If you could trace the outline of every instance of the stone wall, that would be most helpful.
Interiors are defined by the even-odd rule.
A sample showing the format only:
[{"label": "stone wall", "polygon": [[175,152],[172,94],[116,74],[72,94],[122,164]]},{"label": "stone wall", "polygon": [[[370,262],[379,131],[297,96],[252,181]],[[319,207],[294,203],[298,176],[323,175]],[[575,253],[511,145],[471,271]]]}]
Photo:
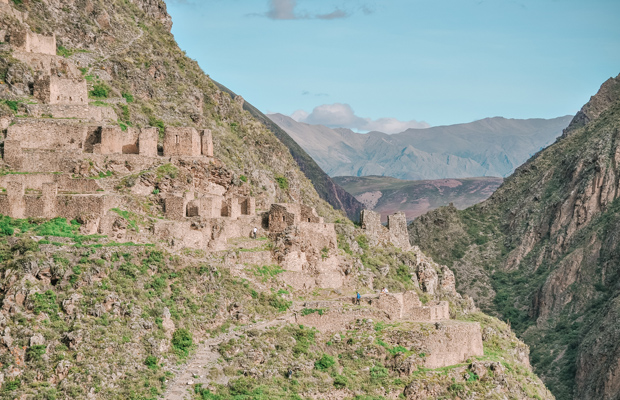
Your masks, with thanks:
[{"label": "stone wall", "polygon": [[63,192],[79,193],[83,194],[99,192],[103,190],[96,180],[90,179],[73,179],[70,175],[62,174],[64,175],[39,173],[40,174],[26,174],[8,175],[0,176],[0,187],[6,187],[9,182],[14,181],[22,183],[25,189],[43,190],[44,186],[50,184],[56,185],[59,191]]},{"label": "stone wall", "polygon": [[53,75],[46,75],[35,78],[33,96],[45,104],[62,105],[88,105],[88,94],[86,81],[81,78],[76,78],[60,77]]},{"label": "stone wall", "polygon": [[28,16],[27,12],[22,13],[10,5],[9,0],[0,0],[0,12],[7,14],[16,18],[19,22],[23,23],[27,20]]},{"label": "stone wall", "polygon": [[456,321],[444,321],[435,326],[436,330],[434,334],[430,335],[424,340],[424,344],[428,351],[426,354],[424,367],[433,369],[458,364],[464,362],[471,357],[484,356],[481,329],[479,323],[471,323]]},{"label": "stone wall", "polygon": [[394,214],[387,217],[387,227],[389,234],[390,240],[395,246],[407,251],[411,249],[407,227],[407,223],[406,216],[404,212],[398,212]]},{"label": "stone wall", "polygon": [[197,157],[202,155],[202,145],[200,136],[195,128],[181,127],[169,127],[165,129],[164,144],[164,156],[184,156]]},{"label": "stone wall", "polygon": [[291,203],[280,203],[278,204],[272,204],[269,213],[269,230],[272,232],[281,232],[288,227],[304,222],[315,223],[323,223],[323,218],[319,217],[314,209],[303,204]]},{"label": "stone wall", "polygon": [[18,170],[22,168],[22,161],[23,159],[21,145],[19,140],[6,139],[4,142],[4,159],[5,163],[9,164],[13,169]]},{"label": "stone wall", "polygon": [[82,75],[77,66],[63,57],[54,55],[31,53],[20,51],[14,51],[12,55],[16,59],[25,63],[31,67],[35,73],[48,76],[62,74],[60,75],[76,78],[80,78]]},{"label": "stone wall", "polygon": [[151,157],[156,157],[158,154],[157,148],[158,140],[158,128],[141,128],[138,139],[139,154],[142,156]]},{"label": "stone wall", "polygon": [[170,196],[165,199],[165,206],[164,210],[167,218],[171,220],[183,220],[186,215],[185,205],[185,201],[183,197],[174,196]]},{"label": "stone wall", "polygon": [[49,36],[40,35],[26,29],[21,30],[16,30],[10,33],[10,44],[15,48],[22,51],[30,53],[35,53],[52,55],[56,55],[56,39],[55,35]]},{"label": "stone wall", "polygon": [[44,183],[42,187],[41,194],[25,194],[24,185],[20,182],[12,181],[7,184],[6,195],[0,195],[0,204],[2,210],[6,210],[6,215],[15,218],[48,218],[63,217],[69,219],[74,219],[86,213],[102,216],[106,210],[106,196],[102,195],[57,195],[57,183]]},{"label": "stone wall", "polygon": [[405,215],[402,211],[388,216],[388,226],[384,227],[381,223],[381,214],[368,210],[362,210],[360,217],[361,225],[372,246],[376,246],[382,244],[384,245],[390,243],[406,251],[411,250],[407,228],[407,223]]},{"label": "stone wall", "polygon": [[29,116],[37,118],[50,117],[60,119],[81,119],[95,122],[110,121],[117,121],[118,117],[112,107],[106,107],[83,105],[62,105],[40,104],[25,105]]},{"label": "stone wall", "polygon": [[202,131],[201,139],[202,155],[205,156],[209,157],[213,157],[214,153],[213,140],[212,135],[212,131],[208,129]]},{"label": "stone wall", "polygon": [[7,131],[7,139],[19,141],[22,149],[38,149],[61,150],[81,150],[87,137],[88,127],[72,121],[44,120],[35,120],[21,119],[15,124],[9,127]]}]

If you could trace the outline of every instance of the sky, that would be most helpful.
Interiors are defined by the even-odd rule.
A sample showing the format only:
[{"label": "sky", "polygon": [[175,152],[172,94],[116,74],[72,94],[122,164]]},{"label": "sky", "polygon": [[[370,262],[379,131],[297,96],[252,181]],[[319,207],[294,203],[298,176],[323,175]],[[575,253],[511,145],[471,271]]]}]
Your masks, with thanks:
[{"label": "sky", "polygon": [[464,123],[495,116],[510,118],[552,118],[575,113],[593,96],[604,81],[620,74],[620,0],[166,0],[174,24],[172,31],[181,48],[213,78],[244,98],[265,113],[282,113],[302,122],[349,128],[361,132],[373,130],[394,133],[410,128]]}]

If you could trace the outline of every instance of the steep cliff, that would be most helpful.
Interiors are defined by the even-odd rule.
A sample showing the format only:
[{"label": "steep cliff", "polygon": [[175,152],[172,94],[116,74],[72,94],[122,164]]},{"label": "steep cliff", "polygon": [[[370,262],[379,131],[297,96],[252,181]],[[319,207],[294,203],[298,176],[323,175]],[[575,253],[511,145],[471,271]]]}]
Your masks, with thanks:
[{"label": "steep cliff", "polygon": [[620,241],[617,236],[620,221],[619,180],[620,76],[608,80],[576,116],[559,140],[519,168],[489,200],[464,211],[448,208],[436,210],[413,222],[409,228],[412,242],[453,267],[458,278],[459,289],[475,298],[488,310],[507,319],[532,348],[533,365],[559,399],[617,399],[620,382],[617,372],[620,350],[617,334],[618,297],[620,293],[619,268]]}]

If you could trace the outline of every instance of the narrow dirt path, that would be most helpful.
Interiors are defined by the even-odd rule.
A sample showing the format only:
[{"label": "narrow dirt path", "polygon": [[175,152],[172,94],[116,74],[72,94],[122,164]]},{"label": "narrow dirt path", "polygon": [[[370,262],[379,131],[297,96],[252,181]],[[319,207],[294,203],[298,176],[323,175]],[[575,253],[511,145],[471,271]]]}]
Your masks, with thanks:
[{"label": "narrow dirt path", "polygon": [[[167,400],[184,400],[191,399],[191,389],[193,384],[207,384],[212,381],[207,376],[212,367],[219,368],[218,360],[220,355],[215,347],[225,341],[238,337],[246,331],[255,329],[264,330],[273,326],[284,324],[292,315],[291,313],[270,321],[262,322],[241,327],[237,327],[236,331],[230,331],[212,339],[207,340],[199,346],[198,350],[187,364],[180,369],[175,380],[170,383],[164,397]],[[224,376],[215,382],[223,384],[227,383],[227,378]]]}]

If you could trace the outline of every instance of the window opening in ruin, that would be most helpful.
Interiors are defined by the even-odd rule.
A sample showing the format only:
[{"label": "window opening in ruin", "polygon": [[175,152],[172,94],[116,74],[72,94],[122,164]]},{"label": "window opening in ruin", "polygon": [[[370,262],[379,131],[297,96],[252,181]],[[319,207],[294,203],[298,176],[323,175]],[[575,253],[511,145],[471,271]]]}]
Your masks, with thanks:
[{"label": "window opening in ruin", "polygon": [[69,97],[69,100],[72,101],[72,97]]},{"label": "window opening in ruin", "polygon": [[57,100],[60,100],[60,96],[57,96]]},{"label": "window opening in ruin", "polygon": [[285,216],[282,216],[282,221],[285,222]]},{"label": "window opening in ruin", "polygon": [[311,219],[309,217],[307,222],[311,222]]},{"label": "window opening in ruin", "polygon": [[180,143],[179,137],[177,134],[175,137],[175,143],[178,144]]}]

